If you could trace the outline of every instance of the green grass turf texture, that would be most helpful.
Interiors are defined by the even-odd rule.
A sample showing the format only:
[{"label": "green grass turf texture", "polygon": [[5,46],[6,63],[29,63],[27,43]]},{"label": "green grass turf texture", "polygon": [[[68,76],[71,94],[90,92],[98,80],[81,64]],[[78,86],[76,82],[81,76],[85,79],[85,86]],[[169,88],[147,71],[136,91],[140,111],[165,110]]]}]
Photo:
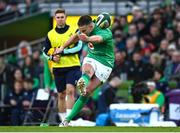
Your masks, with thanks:
[{"label": "green grass turf texture", "polygon": [[0,128],[0,132],[180,132],[180,127],[116,127],[112,126],[100,127],[64,127],[50,126],[46,127],[32,126],[1,126]]}]

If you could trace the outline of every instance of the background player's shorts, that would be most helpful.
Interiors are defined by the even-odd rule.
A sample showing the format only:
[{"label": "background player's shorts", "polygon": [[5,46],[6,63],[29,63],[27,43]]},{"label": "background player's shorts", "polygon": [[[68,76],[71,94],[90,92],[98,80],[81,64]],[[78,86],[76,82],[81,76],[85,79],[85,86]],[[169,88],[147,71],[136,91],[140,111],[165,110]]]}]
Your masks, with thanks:
[{"label": "background player's shorts", "polygon": [[71,84],[75,86],[76,84],[76,83],[81,76],[82,74],[82,72],[80,71],[80,67],[78,66],[74,66],[76,67],[60,68],[53,68],[53,72],[56,86],[58,92],[63,92],[66,88],[66,84]]},{"label": "background player's shorts", "polygon": [[106,66],[102,64],[96,60],[92,58],[86,57],[85,57],[83,61],[83,65],[87,63],[91,65],[93,68],[95,72],[96,77],[101,81],[103,82],[107,82],[106,81],[109,77],[112,71],[112,68]]}]

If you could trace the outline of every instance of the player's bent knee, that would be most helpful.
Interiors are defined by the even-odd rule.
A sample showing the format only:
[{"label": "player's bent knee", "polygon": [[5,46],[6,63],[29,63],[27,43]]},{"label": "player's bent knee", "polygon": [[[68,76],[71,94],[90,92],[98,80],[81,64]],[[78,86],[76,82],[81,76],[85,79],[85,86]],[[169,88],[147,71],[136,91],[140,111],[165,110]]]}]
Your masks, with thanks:
[{"label": "player's bent knee", "polygon": [[83,73],[85,73],[91,76],[92,75],[94,74],[94,70],[92,65],[87,63],[88,64],[84,64],[82,68]]},{"label": "player's bent knee", "polygon": [[87,63],[83,65],[82,68],[82,69],[88,71],[86,70],[91,70],[92,69],[92,65]]}]

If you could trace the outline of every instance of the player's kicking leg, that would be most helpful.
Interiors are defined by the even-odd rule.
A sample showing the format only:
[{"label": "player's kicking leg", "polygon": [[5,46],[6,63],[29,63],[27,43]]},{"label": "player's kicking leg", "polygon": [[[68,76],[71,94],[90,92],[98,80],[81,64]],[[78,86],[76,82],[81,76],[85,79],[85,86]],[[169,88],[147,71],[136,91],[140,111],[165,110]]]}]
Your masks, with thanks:
[{"label": "player's kicking leg", "polygon": [[102,83],[101,82],[95,75],[90,79],[90,81],[87,87],[86,88],[86,93],[85,95],[81,95],[76,102],[73,107],[71,112],[59,126],[61,127],[65,127],[68,126],[70,121],[77,115],[87,102],[89,100],[89,96],[97,87],[98,86]]}]

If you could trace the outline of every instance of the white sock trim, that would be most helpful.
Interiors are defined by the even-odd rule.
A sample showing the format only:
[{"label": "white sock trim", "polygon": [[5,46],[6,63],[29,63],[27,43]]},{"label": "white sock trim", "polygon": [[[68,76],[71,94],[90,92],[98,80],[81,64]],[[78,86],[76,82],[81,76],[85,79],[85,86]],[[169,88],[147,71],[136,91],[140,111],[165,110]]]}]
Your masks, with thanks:
[{"label": "white sock trim", "polygon": [[72,109],[66,109],[66,114],[67,116],[71,113]]},{"label": "white sock trim", "polygon": [[66,116],[66,112],[62,112],[64,113],[58,113],[59,116],[62,122],[64,120]]}]

